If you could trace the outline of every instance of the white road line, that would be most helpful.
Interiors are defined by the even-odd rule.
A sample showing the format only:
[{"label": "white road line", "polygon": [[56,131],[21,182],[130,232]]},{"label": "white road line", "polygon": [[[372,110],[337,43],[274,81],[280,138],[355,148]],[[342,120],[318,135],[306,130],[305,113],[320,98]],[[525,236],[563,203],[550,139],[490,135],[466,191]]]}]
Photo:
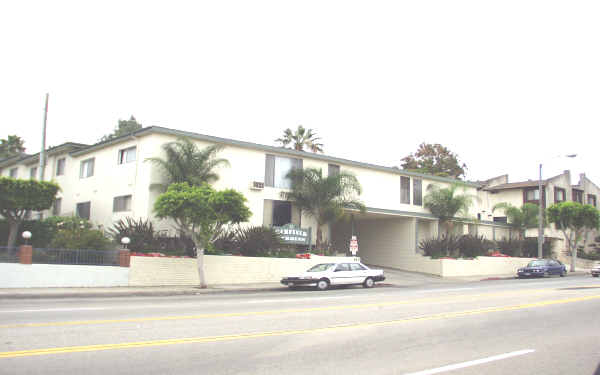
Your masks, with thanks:
[{"label": "white road line", "polygon": [[498,355],[480,359],[461,363],[450,365],[432,369],[406,374],[404,375],[429,375],[441,373],[482,364],[490,362],[509,358],[513,357],[528,354],[536,351],[533,349],[527,349]]}]

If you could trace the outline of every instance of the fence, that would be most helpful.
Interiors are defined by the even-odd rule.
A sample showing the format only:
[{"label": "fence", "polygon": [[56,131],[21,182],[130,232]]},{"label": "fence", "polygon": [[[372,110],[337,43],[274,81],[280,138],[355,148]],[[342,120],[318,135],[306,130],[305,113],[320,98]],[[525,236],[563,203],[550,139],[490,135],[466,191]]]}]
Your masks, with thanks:
[{"label": "fence", "polygon": [[3,246],[5,247],[0,247],[0,263],[19,263],[19,248],[17,247],[7,247]]},{"label": "fence", "polygon": [[120,266],[120,250],[98,250],[76,249],[50,249],[34,248],[32,254],[32,263],[37,264],[50,264],[73,265],[86,265],[109,266]]}]

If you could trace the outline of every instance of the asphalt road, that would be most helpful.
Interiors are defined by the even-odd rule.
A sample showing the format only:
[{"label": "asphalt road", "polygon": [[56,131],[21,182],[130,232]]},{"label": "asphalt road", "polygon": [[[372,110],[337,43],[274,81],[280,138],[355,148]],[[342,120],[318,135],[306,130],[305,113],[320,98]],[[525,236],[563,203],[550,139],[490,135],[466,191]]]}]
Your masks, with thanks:
[{"label": "asphalt road", "polygon": [[306,290],[168,297],[160,297],[12,300],[0,300],[0,374],[310,374],[541,374],[600,374],[600,280],[586,275],[538,280],[505,280],[416,287],[381,287],[370,289],[355,287],[323,291]]}]

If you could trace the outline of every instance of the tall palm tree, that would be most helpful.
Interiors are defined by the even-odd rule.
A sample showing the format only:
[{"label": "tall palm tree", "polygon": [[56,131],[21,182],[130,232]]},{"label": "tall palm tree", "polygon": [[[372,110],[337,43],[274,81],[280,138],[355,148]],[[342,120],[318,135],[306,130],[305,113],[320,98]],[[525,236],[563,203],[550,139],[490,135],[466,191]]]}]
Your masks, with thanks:
[{"label": "tall palm tree", "polygon": [[295,132],[294,132],[289,128],[286,129],[282,138],[276,139],[275,142],[281,143],[283,147],[287,147],[291,143],[294,150],[300,151],[304,151],[305,146],[313,152],[315,153],[319,152],[323,153],[323,144],[318,142],[320,138],[316,136],[312,129],[306,129],[300,124]]},{"label": "tall palm tree", "polygon": [[[441,188],[436,185],[429,185],[427,189],[428,193],[424,199],[424,207],[428,209],[435,216],[439,218],[440,226],[446,226],[446,234],[450,233],[454,227],[453,219],[459,214],[465,217],[468,216],[468,210],[472,203],[474,196],[466,194],[457,194],[460,184],[453,184],[446,188]],[[441,232],[438,231],[438,238]]]},{"label": "tall palm tree", "polygon": [[523,240],[525,237],[526,230],[530,228],[535,228],[538,226],[539,206],[531,203],[526,203],[521,207],[516,207],[508,203],[503,202],[495,205],[492,210],[503,209],[508,219],[508,224],[517,231],[520,245],[520,255],[523,255]]},{"label": "tall palm tree", "polygon": [[322,225],[346,217],[346,209],[355,209],[365,212],[365,205],[355,197],[363,192],[361,186],[355,175],[347,172],[340,172],[339,174],[323,177],[321,169],[308,168],[306,169],[293,169],[285,176],[291,180],[291,191],[280,193],[284,199],[293,201],[296,206],[316,220],[317,224],[316,248],[320,250],[322,243]]},{"label": "tall palm tree", "polygon": [[178,138],[177,141],[164,144],[162,147],[166,155],[165,159],[156,157],[145,159],[157,165],[165,174],[166,180],[164,184],[156,184],[166,191],[167,186],[173,183],[187,182],[190,186],[198,186],[204,183],[212,183],[218,180],[219,176],[214,170],[220,166],[228,166],[229,162],[225,159],[221,158],[216,158],[217,153],[224,148],[220,145],[213,145],[200,149],[192,141],[187,138]]}]

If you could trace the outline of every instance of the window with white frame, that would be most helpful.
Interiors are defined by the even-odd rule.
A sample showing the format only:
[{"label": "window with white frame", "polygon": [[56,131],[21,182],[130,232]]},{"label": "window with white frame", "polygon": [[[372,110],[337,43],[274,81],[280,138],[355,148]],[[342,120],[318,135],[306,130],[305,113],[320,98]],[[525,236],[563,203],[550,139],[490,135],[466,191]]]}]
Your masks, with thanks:
[{"label": "window with white frame", "polygon": [[266,155],[265,184],[265,186],[287,189],[291,188],[291,180],[286,177],[289,172],[293,169],[302,169],[303,164],[302,159],[283,157],[272,155]]},{"label": "window with white frame", "polygon": [[119,150],[118,159],[118,164],[121,164],[128,163],[136,161],[136,146],[135,146]]},{"label": "window with white frame", "polygon": [[85,160],[81,162],[80,169],[80,178],[86,178],[90,177],[94,175],[94,166],[95,158],[91,158]]},{"label": "window with white frame", "polygon": [[422,181],[421,179],[413,178],[413,205],[416,205],[421,206],[422,204]]},{"label": "window with white frame", "polygon": [[56,169],[56,176],[64,175],[65,171],[65,166],[66,160],[65,158],[61,158],[57,160]]},{"label": "window with white frame", "polygon": [[400,179],[400,200],[402,204],[410,204],[410,177],[401,176]]},{"label": "window with white frame", "polygon": [[118,212],[131,211],[131,207],[132,197],[131,195],[124,195],[126,196],[122,196],[114,197],[113,204],[113,212]]},{"label": "window with white frame", "polygon": [[526,191],[526,200],[529,201],[535,201],[539,200],[539,189],[531,189]]}]

